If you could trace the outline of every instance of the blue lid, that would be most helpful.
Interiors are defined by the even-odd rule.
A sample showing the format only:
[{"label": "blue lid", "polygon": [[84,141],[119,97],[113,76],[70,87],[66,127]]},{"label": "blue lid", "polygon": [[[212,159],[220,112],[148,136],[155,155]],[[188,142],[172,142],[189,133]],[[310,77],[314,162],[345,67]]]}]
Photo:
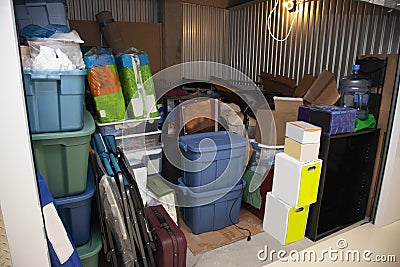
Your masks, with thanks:
[{"label": "blue lid", "polygon": [[110,51],[104,48],[99,49],[97,48],[92,48],[84,55],[83,59],[87,69],[93,68],[99,66],[103,66],[115,64],[115,60],[114,57]]},{"label": "blue lid", "polygon": [[354,70],[358,70],[356,71],[360,70],[360,65],[353,65],[352,69]]},{"label": "blue lid", "polygon": [[139,59],[140,65],[148,65],[149,63],[148,55],[145,53],[141,53],[138,55]]},{"label": "blue lid", "polygon": [[225,195],[228,193],[244,189],[246,186],[246,182],[244,179],[240,179],[236,185],[232,188],[228,187],[214,190],[209,190],[202,192],[196,192],[192,191],[189,187],[184,184],[183,179],[181,176],[179,179],[178,177],[178,185],[183,194],[193,198],[198,199],[208,197],[216,197],[220,195]]},{"label": "blue lid", "polygon": [[93,170],[91,165],[89,161],[88,166],[87,185],[84,193],[78,195],[74,195],[55,199],[57,206],[71,204],[69,203],[74,203],[84,201],[94,196],[95,190],[95,186]]},{"label": "blue lid", "polygon": [[217,132],[210,132],[181,136],[179,139],[179,144],[182,149],[186,150],[190,150],[193,152],[200,152],[200,142],[205,139],[211,139],[213,142],[206,142],[202,143],[201,148],[201,152],[206,152],[215,151],[215,145],[218,150],[223,150],[236,148],[243,147],[247,145],[247,139],[239,136],[233,133],[225,131],[219,131]]},{"label": "blue lid", "polygon": [[[116,57],[116,62],[117,68],[126,68],[133,67],[133,56],[136,54],[134,53],[122,53]],[[148,55],[145,53],[140,53],[136,55],[138,56],[140,65],[144,65],[149,64],[149,62]]]}]

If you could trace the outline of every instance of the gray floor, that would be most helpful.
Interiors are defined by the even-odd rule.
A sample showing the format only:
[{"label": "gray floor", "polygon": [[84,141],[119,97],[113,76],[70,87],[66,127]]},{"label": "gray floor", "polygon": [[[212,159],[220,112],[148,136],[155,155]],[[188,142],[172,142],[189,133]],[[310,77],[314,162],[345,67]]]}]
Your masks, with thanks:
[{"label": "gray floor", "polygon": [[301,250],[311,246],[315,243],[306,238],[295,243],[284,246],[280,245],[275,239],[266,233],[262,232],[252,237],[251,241],[243,240],[227,245],[205,253],[194,256],[188,249],[187,258],[187,266],[205,267],[210,266],[252,266],[256,267],[265,265],[271,262],[269,259],[263,261],[259,260],[257,255],[259,250],[265,250],[266,245],[268,250],[268,251],[275,250],[277,251],[284,250],[288,252],[292,250]]},{"label": "gray floor", "polygon": [[[328,236],[316,242],[314,242],[306,238],[294,243],[284,246],[280,245],[278,241],[268,234],[263,232],[253,236],[251,241],[242,240],[199,255],[194,256],[188,248],[187,255],[187,266],[190,267],[194,266],[198,267],[219,266],[246,266],[257,267],[266,265],[271,263],[270,258],[263,261],[259,260],[257,255],[260,249],[265,251],[267,245],[268,254],[273,250],[277,251],[282,250],[288,252],[292,250],[300,251],[310,247],[317,243],[322,242],[335,236],[355,228],[367,222],[368,218],[350,226],[334,234]],[[276,254],[274,257],[276,261]]]}]

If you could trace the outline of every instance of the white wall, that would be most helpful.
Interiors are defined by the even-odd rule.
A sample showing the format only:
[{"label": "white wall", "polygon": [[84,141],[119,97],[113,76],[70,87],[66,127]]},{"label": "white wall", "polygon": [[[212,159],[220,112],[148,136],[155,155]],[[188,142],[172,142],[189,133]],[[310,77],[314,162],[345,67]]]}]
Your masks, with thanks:
[{"label": "white wall", "polygon": [[1,21],[0,34],[1,38],[0,45],[0,90],[1,94],[0,101],[1,126],[0,143],[1,152],[0,169],[0,203],[3,214],[5,227],[8,239],[11,256],[14,267],[36,266],[41,267],[50,266],[49,261],[47,245],[44,232],[43,222],[37,190],[37,185],[34,170],[23,91],[21,71],[12,4],[12,0],[2,0],[0,6],[0,15]]},{"label": "white wall", "polygon": [[400,200],[400,153],[400,97],[398,97],[397,102],[393,125],[392,133],[390,140],[387,160],[383,180],[381,191],[379,199],[375,223],[378,226],[384,226],[394,222],[400,219],[400,206],[399,208]]}]

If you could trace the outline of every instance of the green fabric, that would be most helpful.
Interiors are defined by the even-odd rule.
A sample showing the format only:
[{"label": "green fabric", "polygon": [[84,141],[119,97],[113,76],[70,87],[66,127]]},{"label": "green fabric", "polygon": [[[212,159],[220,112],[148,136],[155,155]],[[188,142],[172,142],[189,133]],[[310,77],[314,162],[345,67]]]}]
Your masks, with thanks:
[{"label": "green fabric", "polygon": [[[139,93],[138,86],[136,81],[137,77],[135,76],[135,72],[133,67],[127,67],[125,68],[120,68],[118,71],[120,80],[124,95],[125,103],[126,104],[128,117],[134,119],[140,119],[144,118],[145,111],[144,110],[133,106],[136,102],[131,103],[132,99],[139,99],[138,101],[142,103],[141,105],[144,107],[144,102],[143,98]],[[135,107],[136,109],[136,114],[135,111]]]},{"label": "green fabric", "polygon": [[[100,95],[98,96],[93,96],[95,104],[99,122],[104,123],[122,120],[124,119],[126,114],[124,98],[122,92],[122,88],[120,88],[116,93]],[[110,65],[105,65],[109,68],[118,76],[117,69],[115,63]],[[90,77],[92,70],[97,67],[89,68],[87,74],[88,78]]]},{"label": "green fabric", "polygon": [[354,133],[355,132],[365,129],[368,129],[375,128],[376,124],[376,121],[373,115],[372,114],[368,114],[368,118],[365,120],[361,120],[357,118],[356,117]]},{"label": "green fabric", "polygon": [[[153,96],[154,98],[154,103],[157,103],[154,84],[152,77],[151,69],[149,64],[145,64],[147,65],[140,65],[140,67],[142,78],[144,85],[144,89],[146,97],[147,96]],[[153,112],[149,113],[150,117],[157,117],[160,115],[159,114],[155,105],[155,111],[153,108]],[[146,107],[149,109],[152,107]]]},{"label": "green fabric", "polygon": [[[260,190],[261,183],[263,177],[259,174],[249,170],[246,170],[243,176],[243,178],[246,182],[246,186],[243,193],[243,201],[249,204],[258,209],[262,208],[261,207],[262,200]],[[249,189],[253,189],[255,191],[250,192]],[[256,184],[258,184],[258,187],[255,187]]]}]

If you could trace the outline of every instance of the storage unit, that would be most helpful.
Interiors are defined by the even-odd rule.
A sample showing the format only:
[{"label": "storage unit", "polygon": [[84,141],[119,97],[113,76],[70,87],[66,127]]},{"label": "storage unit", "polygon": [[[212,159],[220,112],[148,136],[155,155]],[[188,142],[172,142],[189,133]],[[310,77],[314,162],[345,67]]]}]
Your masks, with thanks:
[{"label": "storage unit", "polygon": [[90,238],[91,205],[93,196],[95,191],[95,185],[93,173],[91,168],[89,165],[88,170],[87,185],[86,189],[84,193],[79,195],[70,196],[62,198],[57,198],[55,199],[57,206],[59,215],[62,221],[64,226],[74,242],[75,246],[80,246],[88,242]]},{"label": "storage unit", "polygon": [[145,132],[153,132],[158,130],[158,122],[161,117],[156,118],[136,119],[128,119],[126,120],[107,123],[100,123],[96,120],[96,125],[97,125],[102,135],[113,135],[117,137],[135,134],[139,134]]},{"label": "storage unit", "polygon": [[256,142],[251,142],[251,143],[253,150],[250,160],[247,167],[250,170],[259,173],[260,175],[264,175],[275,163],[275,155],[279,153],[283,152],[284,146],[272,146],[264,145],[260,143]]},{"label": "storage unit", "polygon": [[84,113],[84,127],[79,131],[67,132],[33,134],[32,139],[33,149],[36,169],[42,176],[46,182],[47,187],[55,198],[73,195],[82,193],[86,190],[87,172],[89,149],[91,135],[95,129],[94,119],[86,110]]},{"label": "storage unit", "polygon": [[66,4],[66,0],[56,0],[48,1],[44,0],[40,1],[24,0],[15,0],[15,14],[17,23],[20,30],[24,27],[30,24],[33,24],[41,26],[45,26],[51,24],[55,24],[64,25],[68,26],[68,20]]},{"label": "storage unit", "polygon": [[284,153],[278,153],[276,157],[274,173],[274,184],[272,190],[272,194],[292,207],[301,207],[315,202],[317,198],[318,189],[321,171],[322,160],[318,159],[307,162],[301,162]]},{"label": "storage unit", "polygon": [[300,121],[296,121],[294,122],[290,122],[286,123],[286,129],[285,136],[290,138],[298,142],[303,144],[310,143],[316,143],[320,142],[321,128],[306,122]]},{"label": "storage unit", "polygon": [[97,223],[93,222],[92,225],[91,229],[91,234],[89,242],[81,246],[77,247],[76,248],[78,254],[82,264],[82,267],[98,267],[99,265],[99,253],[102,247],[102,240],[101,233],[99,227]]},{"label": "storage unit", "polygon": [[122,147],[126,152],[143,149],[145,148],[158,146],[160,142],[160,136],[161,132],[159,129],[158,131],[141,133],[128,135],[118,136],[115,138],[117,146]]},{"label": "storage unit", "polygon": [[86,70],[72,70],[66,71],[54,70],[32,70],[24,69],[24,84],[28,110],[29,124],[32,133],[38,133],[80,130],[83,126],[83,104],[85,85]]},{"label": "storage unit", "polygon": [[320,152],[320,156],[323,160],[322,171],[317,202],[310,206],[310,215],[308,220],[306,236],[314,241],[318,240],[342,229],[354,223],[365,219],[367,203],[371,185],[372,176],[380,130],[378,129],[371,129],[358,132],[328,136],[322,134]]},{"label": "storage unit", "polygon": [[320,142],[316,143],[314,143],[302,144],[290,138],[286,137],[285,139],[284,152],[285,153],[299,161],[304,162],[317,159],[318,158]]},{"label": "storage unit", "polygon": [[179,186],[183,193],[178,195],[184,199],[179,200],[179,203],[185,203],[185,207],[182,208],[182,216],[185,223],[187,224],[194,234],[200,234],[204,232],[212,231],[220,229],[230,225],[238,223],[239,219],[241,203],[242,191],[245,187],[245,183],[242,179],[233,189],[228,188],[197,193],[189,189],[183,182],[182,177],[179,180]]},{"label": "storage unit", "polygon": [[195,192],[203,192],[209,190],[214,190],[223,188],[232,187],[237,184],[243,174],[245,149],[247,144],[247,139],[229,132],[221,131],[219,132],[212,132],[188,135],[179,137],[179,145],[184,158],[181,159],[183,172],[183,182],[187,187],[191,187],[191,190]]},{"label": "storage unit", "polygon": [[136,151],[132,151],[125,153],[125,154],[129,161],[130,162],[134,163],[135,162],[140,161],[147,167],[147,171],[148,175],[158,174],[161,173],[162,167],[162,146],[156,146],[158,147],[153,147],[141,150]]},{"label": "storage unit", "polygon": [[274,196],[273,193],[267,193],[265,212],[263,223],[263,228],[267,233],[271,235],[276,239],[283,245],[295,242],[301,240],[304,236],[306,225],[308,213],[308,206],[298,207],[299,208],[292,207],[281,201]]}]

